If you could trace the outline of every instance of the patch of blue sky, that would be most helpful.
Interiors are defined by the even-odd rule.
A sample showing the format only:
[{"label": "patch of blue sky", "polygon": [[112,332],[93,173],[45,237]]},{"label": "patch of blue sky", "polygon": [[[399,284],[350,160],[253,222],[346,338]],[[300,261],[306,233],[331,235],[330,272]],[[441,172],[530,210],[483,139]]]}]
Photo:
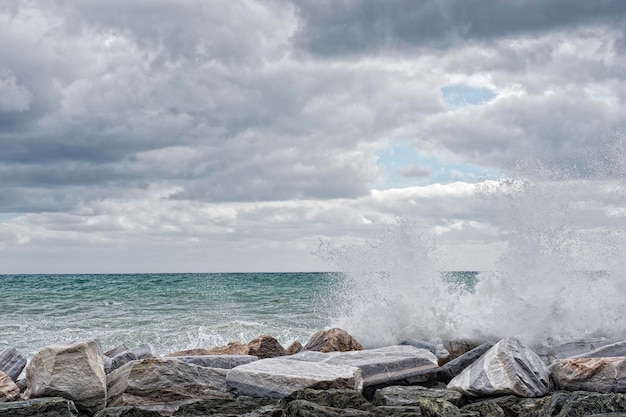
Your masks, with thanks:
[{"label": "patch of blue sky", "polygon": [[472,105],[482,105],[486,104],[498,95],[493,90],[486,88],[478,88],[470,86],[466,84],[453,84],[441,87],[442,96],[449,108],[453,110]]},{"label": "patch of blue sky", "polygon": [[21,214],[15,213],[0,213],[0,223],[7,222],[15,218],[20,217]]},{"label": "patch of blue sky", "polygon": [[497,170],[468,163],[452,162],[447,162],[435,156],[427,156],[414,147],[406,143],[396,142],[390,142],[387,146],[379,150],[377,163],[383,169],[385,174],[384,178],[376,187],[382,189],[429,185],[437,183],[444,184],[460,181],[473,183],[491,179],[497,179],[502,176]]}]

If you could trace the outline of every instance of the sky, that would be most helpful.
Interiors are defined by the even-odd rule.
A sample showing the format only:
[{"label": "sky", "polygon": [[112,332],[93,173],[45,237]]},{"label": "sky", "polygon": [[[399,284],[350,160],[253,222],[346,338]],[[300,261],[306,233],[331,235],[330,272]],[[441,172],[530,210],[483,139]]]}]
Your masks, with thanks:
[{"label": "sky", "polygon": [[[291,0],[132,0],[0,0],[0,273],[196,272],[311,271],[334,269],[314,254],[320,245],[359,245],[401,219],[434,241],[447,269],[491,269],[503,247],[502,223],[485,202],[484,193],[513,174],[528,161],[569,166],[561,182],[599,177],[616,185],[624,182],[623,159],[615,158],[616,145],[623,153],[626,116],[626,2],[620,0],[482,1],[454,0]],[[611,212],[616,225],[624,224],[623,189],[613,189],[617,199],[601,201],[599,209]],[[613,168],[600,175],[589,155],[612,159]],[[598,201],[598,195],[580,193],[580,202]]]}]

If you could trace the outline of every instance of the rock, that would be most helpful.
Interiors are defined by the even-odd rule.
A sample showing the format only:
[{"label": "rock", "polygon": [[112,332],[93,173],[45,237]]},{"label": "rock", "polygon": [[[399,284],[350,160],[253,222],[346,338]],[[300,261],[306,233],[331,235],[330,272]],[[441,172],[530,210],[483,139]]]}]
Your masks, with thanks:
[{"label": "rock", "polygon": [[159,358],[160,356],[156,351],[153,346],[147,343],[143,343],[130,350],[135,355],[137,359]]},{"label": "rock", "polygon": [[20,393],[20,389],[12,379],[6,374],[0,370],[0,402],[13,401],[19,397]]},{"label": "rock", "polygon": [[298,341],[297,340],[293,342],[287,349],[288,354],[292,355],[300,352],[303,348],[302,344]]},{"label": "rock", "polygon": [[249,351],[249,346],[245,344],[235,341],[230,341],[226,346],[216,347],[208,349],[201,348],[184,350],[173,352],[166,355],[167,357],[193,356],[218,355],[248,355]]},{"label": "rock", "polygon": [[[206,368],[172,359],[164,359],[150,358],[129,362],[108,375],[109,406],[138,406],[145,408],[162,410],[162,404],[166,403],[172,406],[164,411],[176,409],[181,401],[215,397],[231,397],[227,390],[225,375],[227,371],[214,368]],[[150,408],[150,404],[156,406]]]},{"label": "rock", "polygon": [[287,417],[372,417],[371,413],[367,411],[352,409],[343,409],[323,406],[306,400],[295,400],[286,404],[284,411],[284,416]]},{"label": "rock", "polygon": [[438,375],[438,379],[448,382],[477,360],[494,345],[490,342],[486,342],[482,344],[446,363],[440,368]]},{"label": "rock", "polygon": [[381,384],[386,384],[412,377],[435,372],[438,368],[437,358],[430,351],[406,345],[395,345],[386,347],[356,351],[323,353],[311,352],[306,351],[286,357],[291,360],[310,360],[327,364],[359,368],[362,372],[364,386],[369,386]]},{"label": "rock", "polygon": [[455,406],[449,402],[445,400],[434,398],[422,398],[418,400],[418,404],[421,410],[422,415],[426,416],[441,417],[461,417],[461,413],[459,409]]},{"label": "rock", "polygon": [[137,407],[127,406],[122,407],[112,407],[106,408],[100,411],[93,416],[96,417],[163,417],[163,414],[158,411],[152,410],[142,409]]},{"label": "rock", "polygon": [[381,406],[400,406],[419,405],[419,400],[423,398],[432,398],[447,401],[455,406],[459,406],[463,395],[457,391],[446,389],[435,389],[418,386],[389,386],[376,391],[373,398],[373,404]]},{"label": "rock", "polygon": [[225,369],[229,369],[258,360],[257,356],[247,355],[204,355],[202,356],[193,356],[171,357],[173,359],[193,364],[204,367]]},{"label": "rock", "polygon": [[440,365],[444,365],[445,361],[450,361],[466,353],[475,348],[483,343],[482,341],[478,343],[473,341],[459,340],[453,340],[451,341],[444,341],[443,344],[444,348],[448,351],[450,355],[443,361],[441,361]]},{"label": "rock", "polygon": [[575,358],[556,360],[552,365],[551,370],[553,379],[557,388],[572,391],[580,390],[606,393],[611,392],[626,392],[626,356],[620,357],[580,358]]},{"label": "rock", "polygon": [[493,402],[487,401],[482,401],[466,405],[461,408],[461,412],[477,412],[480,417],[505,417],[507,416],[503,409],[497,404]]},{"label": "rock", "polygon": [[24,401],[16,401],[5,403],[0,403],[0,417],[78,417],[78,412],[73,402],[64,398],[56,397],[50,397],[46,398],[32,399]]},{"label": "rock", "polygon": [[111,357],[111,362],[107,373],[109,373],[131,361],[139,359],[134,352],[130,350],[126,350],[118,353],[112,359]]},{"label": "rock", "polygon": [[228,371],[226,378],[228,385],[242,395],[257,397],[282,398],[296,391],[306,388],[329,389],[334,388],[341,389],[345,388],[350,389],[361,390],[363,385],[362,373],[358,368],[293,360],[281,357],[266,359],[239,366]]},{"label": "rock", "polygon": [[409,345],[414,347],[428,350],[432,352],[437,358],[440,361],[444,360],[450,356],[450,354],[445,348],[442,339],[436,339],[432,342],[428,342],[411,339],[400,341],[399,345]]},{"label": "rock", "polygon": [[589,351],[573,356],[567,357],[571,359],[578,358],[591,358],[614,357],[626,357],[626,341],[621,341],[614,343],[605,345],[597,348],[593,350]]},{"label": "rock", "polygon": [[447,388],[457,390],[470,396],[500,395],[513,394],[525,397],[535,397],[547,394],[550,384],[549,375],[546,367],[539,357],[515,338],[506,338],[497,343],[475,362],[450,381]]},{"label": "rock", "polygon": [[[547,365],[558,359],[563,359],[579,355],[596,349],[603,346],[610,344],[610,340],[606,338],[592,338],[583,340],[571,342],[554,347],[542,347],[537,349],[536,352],[543,361]],[[609,356],[623,356],[621,355],[606,355]]]},{"label": "rock", "polygon": [[608,394],[577,391],[579,392],[558,392],[550,396],[538,400],[533,403],[528,399],[520,401],[518,405],[519,415],[531,417],[542,417],[546,416],[557,417],[580,417],[594,415],[607,415],[607,413],[626,412],[626,397],[622,394]]},{"label": "rock", "polygon": [[326,407],[338,408],[343,409],[347,408],[368,411],[373,409],[372,404],[366,400],[360,392],[352,389],[336,389],[322,390],[308,389],[308,388],[296,392],[292,395],[293,399],[309,401]]},{"label": "rock", "polygon": [[19,376],[25,367],[27,363],[26,357],[13,347],[11,347],[0,350],[0,370],[10,377],[13,381],[17,381]]},{"label": "rock", "polygon": [[278,341],[274,337],[267,335],[262,335],[255,339],[254,339],[248,343],[249,349],[248,355],[256,356],[260,359],[264,359],[269,358],[288,355],[288,353]]},{"label": "rock", "polygon": [[125,344],[121,344],[111,349],[103,354],[105,356],[111,358],[123,352],[130,350]]},{"label": "rock", "polygon": [[418,406],[381,406],[377,407],[373,415],[376,417],[422,417],[426,416],[422,413],[422,409]]},{"label": "rock", "polygon": [[362,345],[358,342],[344,330],[337,328],[330,328],[332,329],[320,331],[314,334],[304,348],[305,350],[309,350],[323,352],[341,352],[363,350]]},{"label": "rock", "polygon": [[201,416],[218,414],[219,415],[246,415],[255,411],[273,405],[277,411],[276,401],[265,398],[256,398],[241,396],[236,398],[212,398],[194,401],[186,404],[183,404],[171,415],[176,416]]},{"label": "rock", "polygon": [[107,394],[106,377],[103,366],[101,348],[98,340],[92,339],[69,343],[49,345],[37,351],[25,369],[27,388],[24,394],[25,399],[53,396],[60,396],[72,400],[78,408],[92,414],[105,407]]}]

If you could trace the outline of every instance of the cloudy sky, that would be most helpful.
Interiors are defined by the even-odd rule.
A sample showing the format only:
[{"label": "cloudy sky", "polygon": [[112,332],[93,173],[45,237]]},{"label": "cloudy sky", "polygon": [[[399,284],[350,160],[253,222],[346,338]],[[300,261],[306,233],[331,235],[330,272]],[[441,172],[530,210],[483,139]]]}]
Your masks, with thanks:
[{"label": "cloudy sky", "polygon": [[[556,163],[568,167],[558,178],[563,182],[600,178],[614,184],[600,208],[624,225],[623,158],[626,111],[626,2],[620,0],[482,1],[451,0],[327,1],[147,0],[0,0],[0,273],[250,271],[303,271],[333,268],[312,254],[322,241],[337,246],[371,239],[399,218],[434,240],[447,269],[490,269],[503,246],[501,225],[486,192],[529,160],[545,166]],[[580,201],[597,202],[598,195],[580,195]],[[613,167],[599,175],[598,160]]]}]

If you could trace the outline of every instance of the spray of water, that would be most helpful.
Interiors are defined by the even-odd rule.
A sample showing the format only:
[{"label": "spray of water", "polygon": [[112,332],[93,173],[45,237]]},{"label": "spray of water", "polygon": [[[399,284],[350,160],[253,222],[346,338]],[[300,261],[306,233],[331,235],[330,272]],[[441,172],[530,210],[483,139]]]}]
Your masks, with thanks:
[{"label": "spray of water", "polygon": [[407,220],[399,220],[375,239],[359,245],[321,248],[320,254],[345,274],[341,295],[343,308],[335,315],[334,324],[346,329],[365,344],[371,346],[394,343],[403,338],[431,338],[484,340],[513,336],[532,344],[556,344],[593,336],[605,336],[615,339],[626,337],[623,315],[626,305],[626,137],[623,132],[594,143],[592,148],[581,150],[579,155],[553,163],[529,159],[517,164],[503,180],[480,183],[476,188],[476,198],[482,200],[507,244],[494,270],[480,272],[472,291],[463,291],[448,284],[435,266],[434,246],[431,239]]}]

